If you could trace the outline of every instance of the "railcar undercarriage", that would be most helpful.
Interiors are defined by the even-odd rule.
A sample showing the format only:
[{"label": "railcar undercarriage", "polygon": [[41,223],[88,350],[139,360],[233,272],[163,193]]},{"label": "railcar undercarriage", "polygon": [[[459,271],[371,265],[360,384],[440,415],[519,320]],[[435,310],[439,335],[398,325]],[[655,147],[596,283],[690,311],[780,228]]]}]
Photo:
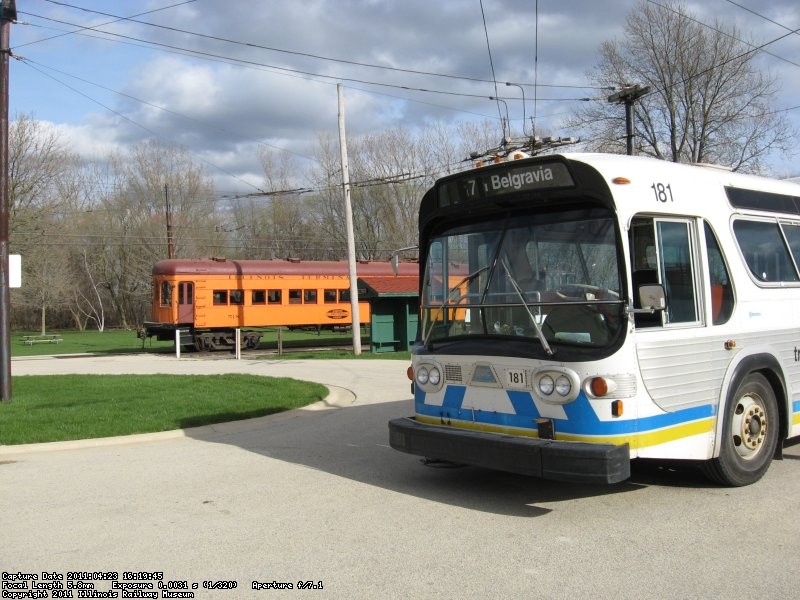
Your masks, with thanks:
[{"label": "railcar undercarriage", "polygon": [[[207,330],[194,330],[187,326],[185,329],[169,324],[146,322],[143,327],[139,329],[138,335],[143,341],[147,338],[154,337],[160,341],[167,341],[174,340],[176,330],[180,330],[180,345],[186,347],[194,347],[197,351],[231,350],[236,348],[236,331],[231,329]],[[241,330],[241,344],[243,349],[249,350],[258,348],[263,332],[248,330]]]},{"label": "railcar undercarriage", "polygon": [[[195,348],[200,351],[222,350],[235,348],[236,344],[236,332],[232,330],[214,330],[216,331],[195,332],[194,339]],[[256,349],[259,345],[262,334],[256,331],[241,331],[241,344],[244,349]]]}]

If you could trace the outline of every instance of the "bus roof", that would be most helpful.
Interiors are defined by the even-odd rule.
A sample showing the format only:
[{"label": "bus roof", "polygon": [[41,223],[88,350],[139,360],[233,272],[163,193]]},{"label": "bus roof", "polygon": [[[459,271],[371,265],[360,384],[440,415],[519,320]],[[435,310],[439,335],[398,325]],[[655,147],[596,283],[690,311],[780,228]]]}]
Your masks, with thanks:
[{"label": "bus roof", "polygon": [[800,183],[735,172],[720,166],[681,164],[648,157],[636,157],[610,154],[564,153],[563,157],[569,161],[581,162],[595,169],[604,179],[613,193],[617,210],[621,213],[630,214],[644,212],[707,216],[735,211],[777,213],[800,216]]}]

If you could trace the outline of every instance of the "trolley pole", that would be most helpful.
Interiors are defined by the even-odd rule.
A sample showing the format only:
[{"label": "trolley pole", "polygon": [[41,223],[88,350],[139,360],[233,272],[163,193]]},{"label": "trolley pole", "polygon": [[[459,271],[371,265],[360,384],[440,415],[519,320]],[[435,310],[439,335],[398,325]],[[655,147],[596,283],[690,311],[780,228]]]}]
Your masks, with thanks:
[{"label": "trolley pole", "polygon": [[164,183],[164,190],[166,210],[166,228],[167,236],[168,256],[169,260],[175,258],[173,231],[171,215],[171,209],[169,201],[168,184]]},{"label": "trolley pole", "polygon": [[360,320],[358,299],[356,263],[352,209],[350,193],[349,170],[345,130],[345,117],[343,91],[342,84],[337,84],[338,108],[338,120],[341,156],[343,193],[344,195],[347,239],[351,305],[353,353],[357,356],[361,354]]},{"label": "trolley pole", "polygon": [[9,67],[10,45],[10,25],[17,20],[15,0],[3,0],[0,4],[0,55],[2,55],[0,66],[0,401],[11,401],[11,384],[9,314],[10,302],[9,283],[9,151],[8,147],[9,129]]},{"label": "trolley pole", "polygon": [[626,121],[627,155],[634,155],[633,138],[634,138],[633,117],[633,107],[635,101],[650,92],[650,87],[637,85],[624,85],[622,89],[608,97],[608,102],[625,103]]}]

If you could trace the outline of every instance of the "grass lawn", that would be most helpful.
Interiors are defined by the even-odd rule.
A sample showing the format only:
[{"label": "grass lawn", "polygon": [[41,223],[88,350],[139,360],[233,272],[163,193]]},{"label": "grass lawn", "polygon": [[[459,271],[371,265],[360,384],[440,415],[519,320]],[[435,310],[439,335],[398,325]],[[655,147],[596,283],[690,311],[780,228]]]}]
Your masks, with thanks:
[{"label": "grass lawn", "polygon": [[[22,336],[37,335],[41,332],[33,331],[15,331],[10,334],[10,349],[12,357],[38,356],[56,354],[91,353],[108,353],[106,354],[141,352],[143,347],[141,339],[137,338],[135,331],[121,330],[108,330],[101,332],[95,330],[79,331],[58,331],[48,330],[47,334],[58,334],[63,341],[59,343],[40,343],[29,345],[23,343]],[[153,339],[152,346],[148,342],[144,350],[163,352],[171,352],[173,348],[173,342],[159,342]]]},{"label": "grass lawn", "polygon": [[[13,332],[10,337],[10,351],[12,357],[22,357],[80,353],[113,354],[143,352],[154,353],[174,353],[174,341],[159,341],[154,338],[146,339],[143,344],[134,331],[118,330],[99,331],[86,331],[48,331],[47,334],[58,334],[63,341],[57,343],[40,343],[29,345],[23,343],[22,336],[35,335],[41,332],[23,331]],[[282,358],[355,358],[351,351],[343,348],[332,348],[328,350],[302,351],[296,355],[292,348],[314,346],[322,349],[352,342],[351,332],[338,332],[324,331],[319,335],[313,331],[297,330],[293,331],[283,330],[283,348],[288,351]],[[369,336],[362,338],[362,358],[399,359],[410,359],[410,352],[397,352],[371,353]],[[278,334],[276,329],[264,329],[259,350],[270,351],[277,349],[277,340]],[[262,355],[258,358],[272,359],[275,355]],[[219,355],[232,354],[232,351],[220,351]]]},{"label": "grass lawn", "polygon": [[[232,374],[211,376],[162,375],[124,376],[65,375],[12,377],[13,397],[12,402],[0,403],[0,445],[48,442],[155,432],[256,417],[307,405],[327,396],[327,389],[321,385],[287,379]],[[59,335],[61,342],[26,345],[21,338],[40,332],[15,332],[11,334],[11,357],[16,358],[60,354],[95,354],[174,353],[174,342],[160,342],[154,339],[142,342],[133,331],[109,330],[105,331],[47,331]],[[282,355],[253,353],[254,357],[266,359],[410,359],[410,352],[370,353],[368,338],[362,341],[362,354],[356,358],[350,350],[339,348],[288,352]],[[352,337],[349,332],[333,332],[283,331],[284,347],[313,345],[321,348]],[[265,330],[260,349],[268,349],[277,347],[277,330]],[[220,351],[221,358],[233,359],[232,352]]]},{"label": "grass lawn", "polygon": [[170,430],[256,417],[305,406],[326,397],[327,389],[322,385],[285,378],[232,374],[207,376],[161,375],[110,375],[106,376],[84,375],[23,376],[13,378],[13,402],[0,403],[0,444],[7,445],[93,438]]}]

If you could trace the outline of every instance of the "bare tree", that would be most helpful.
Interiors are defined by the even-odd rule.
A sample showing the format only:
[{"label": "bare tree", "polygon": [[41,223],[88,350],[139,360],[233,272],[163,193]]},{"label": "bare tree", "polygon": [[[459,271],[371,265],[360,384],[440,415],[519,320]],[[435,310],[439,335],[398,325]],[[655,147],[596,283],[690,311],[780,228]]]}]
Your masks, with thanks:
[{"label": "bare tree", "polygon": [[134,146],[129,154],[112,156],[107,171],[95,171],[96,181],[91,187],[96,190],[91,212],[87,212],[79,225],[91,252],[86,255],[86,268],[92,274],[91,281],[101,285],[114,311],[116,321],[121,327],[128,328],[145,320],[150,307],[152,266],[156,261],[168,257],[166,206],[168,199],[173,223],[175,257],[201,257],[218,244],[223,235],[218,228],[222,220],[216,210],[213,187],[209,179],[185,149],[148,140]]},{"label": "bare tree", "polygon": [[74,283],[68,258],[70,239],[68,235],[68,221],[79,208],[83,200],[79,160],[72,155],[56,130],[51,126],[28,115],[21,115],[12,122],[9,134],[9,176],[10,236],[13,251],[22,255],[23,273],[23,287],[12,292],[12,305],[16,320],[31,323],[34,313],[43,334],[46,328],[48,311],[66,309]]},{"label": "bare tree", "polygon": [[[635,133],[640,153],[676,162],[711,162],[729,166],[735,170],[760,172],[765,158],[772,151],[786,151],[793,136],[785,117],[771,109],[777,87],[775,77],[759,69],[755,62],[757,53],[736,28],[718,21],[707,27],[689,13],[681,2],[667,2],[664,6],[640,1],[627,16],[624,39],[604,42],[599,51],[600,59],[591,76],[597,85],[621,88],[631,83],[649,87],[651,91],[635,104]],[[568,126],[581,128],[587,132],[588,145],[591,150],[625,152],[625,112],[619,105],[601,102],[587,107],[569,120]]]},{"label": "bare tree", "polygon": [[47,124],[36,120],[31,115],[19,115],[11,124],[9,131],[9,199],[11,232],[36,229],[41,215],[55,212],[64,201],[58,194],[58,187],[64,184],[75,164],[74,158],[70,154],[65,143],[56,130]]},{"label": "bare tree", "polygon": [[105,331],[106,316],[105,312],[102,282],[96,281],[92,270],[89,265],[87,250],[83,249],[81,253],[82,263],[82,273],[85,277],[86,284],[82,286],[75,286],[74,305],[70,307],[79,329],[85,329],[81,326],[83,322],[93,321],[99,332]]},{"label": "bare tree", "polygon": [[[318,146],[316,153],[317,166],[311,170],[310,177],[317,190],[310,200],[310,216],[320,239],[324,241],[325,248],[320,250],[323,258],[328,260],[345,259],[347,255],[347,244],[345,228],[344,202],[342,192],[341,164],[338,143],[331,135],[318,135]],[[355,237],[359,235],[354,221]]]}]

